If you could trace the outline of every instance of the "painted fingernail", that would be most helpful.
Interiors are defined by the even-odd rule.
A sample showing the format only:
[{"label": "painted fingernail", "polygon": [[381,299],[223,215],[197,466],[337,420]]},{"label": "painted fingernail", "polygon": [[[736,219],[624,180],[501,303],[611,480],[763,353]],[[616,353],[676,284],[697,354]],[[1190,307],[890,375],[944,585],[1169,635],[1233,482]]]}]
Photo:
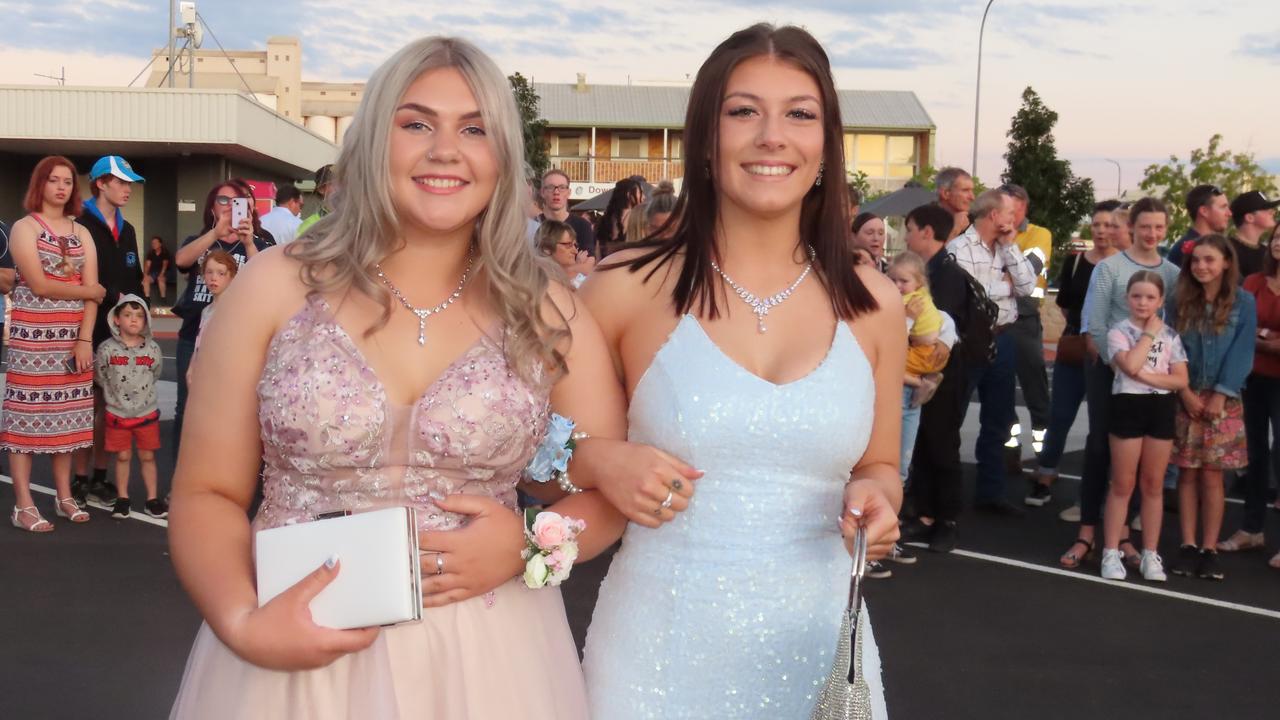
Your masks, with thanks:
[{"label": "painted fingernail", "polygon": [[862,517],[863,512],[862,512],[861,508],[855,507],[850,507],[848,512],[852,517],[858,518]]},{"label": "painted fingernail", "polygon": [[330,556],[326,560],[324,564],[326,568],[331,570],[335,568],[339,560],[339,556],[335,553]]}]

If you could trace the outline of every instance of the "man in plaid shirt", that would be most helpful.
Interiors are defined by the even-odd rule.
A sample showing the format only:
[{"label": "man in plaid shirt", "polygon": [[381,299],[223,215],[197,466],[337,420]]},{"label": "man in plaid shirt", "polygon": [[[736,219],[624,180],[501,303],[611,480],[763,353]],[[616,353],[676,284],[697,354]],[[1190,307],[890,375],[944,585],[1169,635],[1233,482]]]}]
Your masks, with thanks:
[{"label": "man in plaid shirt", "polygon": [[1005,488],[1006,480],[1002,449],[1011,425],[1015,420],[1015,394],[1016,350],[1013,336],[1008,332],[1018,317],[1017,298],[1031,295],[1036,286],[1037,272],[1015,243],[1017,232],[1011,198],[1000,190],[990,190],[979,196],[970,208],[972,224],[965,232],[948,243],[946,248],[958,264],[980,284],[999,309],[995,331],[996,357],[988,366],[972,369],[970,377],[970,392],[977,388],[980,404],[980,430],[976,446],[978,469],[975,509],[999,515],[1022,515],[1022,510],[1008,501]]}]

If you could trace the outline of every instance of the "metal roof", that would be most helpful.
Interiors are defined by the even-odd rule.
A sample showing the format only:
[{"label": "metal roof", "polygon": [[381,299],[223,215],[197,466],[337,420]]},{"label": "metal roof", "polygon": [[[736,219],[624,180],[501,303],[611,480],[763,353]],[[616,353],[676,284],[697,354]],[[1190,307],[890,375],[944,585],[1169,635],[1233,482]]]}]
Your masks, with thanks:
[{"label": "metal roof", "polygon": [[[553,127],[591,126],[629,128],[683,128],[690,87],[680,86],[612,85],[588,84],[582,92],[572,83],[534,83],[533,87],[540,98],[539,108],[541,116]],[[849,129],[934,130],[936,126],[913,91],[839,90],[843,125]]]}]

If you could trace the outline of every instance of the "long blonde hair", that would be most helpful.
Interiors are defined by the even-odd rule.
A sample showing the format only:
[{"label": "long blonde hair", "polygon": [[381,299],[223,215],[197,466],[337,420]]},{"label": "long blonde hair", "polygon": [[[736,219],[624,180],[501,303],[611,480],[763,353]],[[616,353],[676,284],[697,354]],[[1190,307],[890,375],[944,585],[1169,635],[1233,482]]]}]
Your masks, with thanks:
[{"label": "long blonde hair", "polygon": [[494,62],[474,45],[459,38],[432,36],[412,42],[389,59],[373,73],[334,167],[333,190],[325,199],[331,210],[287,250],[303,264],[302,279],[309,288],[323,292],[352,287],[381,302],[384,308],[379,321],[366,332],[370,334],[386,324],[392,310],[392,295],[377,279],[373,266],[398,247],[401,223],[392,199],[389,172],[390,134],[394,113],[408,87],[423,73],[438,68],[455,68],[464,78],[476,99],[500,170],[494,194],[475,224],[476,273],[487,275],[487,300],[507,331],[503,349],[509,365],[528,382],[565,372],[564,351],[570,338],[567,320],[554,327],[542,315],[550,279],[544,267],[536,260],[526,240],[524,147],[520,120],[508,82]]}]

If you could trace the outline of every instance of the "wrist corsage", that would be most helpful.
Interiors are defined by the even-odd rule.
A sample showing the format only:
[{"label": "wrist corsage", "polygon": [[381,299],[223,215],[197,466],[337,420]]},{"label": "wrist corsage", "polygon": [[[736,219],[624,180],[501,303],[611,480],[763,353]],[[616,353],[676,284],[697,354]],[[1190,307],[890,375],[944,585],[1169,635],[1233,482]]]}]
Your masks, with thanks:
[{"label": "wrist corsage", "polygon": [[581,489],[573,485],[569,478],[568,465],[578,442],[590,437],[586,433],[574,431],[575,423],[570,419],[552,412],[545,436],[525,470],[526,477],[533,482],[546,483],[554,479],[561,490],[571,494],[581,492]]},{"label": "wrist corsage", "polygon": [[559,586],[569,575],[578,555],[577,535],[586,527],[585,521],[567,517],[551,511],[530,508],[525,510],[525,532],[526,546],[521,555],[526,561],[523,579],[527,587],[537,589],[549,585],[553,587]]}]

